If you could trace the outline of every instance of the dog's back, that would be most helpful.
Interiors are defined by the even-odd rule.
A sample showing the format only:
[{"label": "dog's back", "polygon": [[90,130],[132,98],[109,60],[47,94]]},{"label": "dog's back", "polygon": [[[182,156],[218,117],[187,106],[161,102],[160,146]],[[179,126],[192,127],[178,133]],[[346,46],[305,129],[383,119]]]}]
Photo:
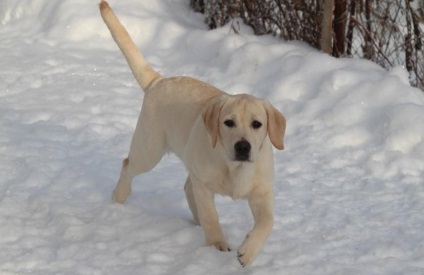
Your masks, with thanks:
[{"label": "dog's back", "polygon": [[181,159],[183,159],[183,154],[190,134],[194,124],[201,114],[207,104],[210,104],[214,99],[226,94],[220,90],[204,82],[188,77],[173,77],[161,79],[154,83],[150,88],[149,93],[145,95],[142,110],[141,116],[147,114],[155,118],[157,124],[164,128],[163,130],[167,136],[171,136],[174,138],[166,140],[168,148],[166,149],[173,152]]}]

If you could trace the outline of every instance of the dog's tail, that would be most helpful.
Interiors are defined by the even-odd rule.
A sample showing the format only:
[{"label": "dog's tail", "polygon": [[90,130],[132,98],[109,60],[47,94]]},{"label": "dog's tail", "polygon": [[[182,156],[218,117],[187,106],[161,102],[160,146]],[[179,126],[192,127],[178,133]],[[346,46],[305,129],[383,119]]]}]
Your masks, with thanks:
[{"label": "dog's tail", "polygon": [[102,0],[99,6],[100,8],[101,15],[103,19],[110,31],[113,38],[121,50],[125,57],[131,69],[134,76],[141,87],[145,92],[148,90],[149,86],[153,84],[153,82],[161,78],[162,78],[160,74],[152,69],[148,64],[143,56],[134,43],[126,30],[123,26],[119,21],[115,14],[106,1]]}]

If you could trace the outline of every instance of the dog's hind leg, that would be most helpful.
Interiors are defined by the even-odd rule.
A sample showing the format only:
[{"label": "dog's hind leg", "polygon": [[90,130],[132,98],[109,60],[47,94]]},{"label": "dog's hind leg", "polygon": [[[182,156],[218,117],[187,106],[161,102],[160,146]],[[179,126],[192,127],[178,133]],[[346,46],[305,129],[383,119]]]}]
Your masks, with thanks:
[{"label": "dog's hind leg", "polygon": [[189,206],[193,216],[194,222],[196,225],[200,225],[200,223],[198,217],[198,212],[196,202],[194,196],[193,190],[192,183],[190,179],[190,176],[188,176],[184,187],[185,192],[187,200]]},{"label": "dog's hind leg", "polygon": [[127,171],[128,171],[129,162],[129,158],[125,158],[123,162],[122,167],[120,178],[112,194],[112,198],[114,202],[123,203],[128,197],[131,192],[131,188],[132,178]]},{"label": "dog's hind leg", "polygon": [[142,118],[140,119],[136,128],[136,130],[133,136],[128,157],[123,162],[120,178],[113,192],[112,197],[113,201],[120,203],[122,203],[127,199],[131,192],[132,179],[139,174],[149,171],[157,165],[166,151],[165,134],[155,127],[149,127],[148,123],[144,123]]}]

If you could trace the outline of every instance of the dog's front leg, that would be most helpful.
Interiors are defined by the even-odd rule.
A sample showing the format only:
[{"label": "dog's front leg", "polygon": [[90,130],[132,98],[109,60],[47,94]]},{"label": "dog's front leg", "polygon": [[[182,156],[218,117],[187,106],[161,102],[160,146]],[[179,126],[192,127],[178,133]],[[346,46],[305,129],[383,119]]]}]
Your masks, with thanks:
[{"label": "dog's front leg", "polygon": [[249,203],[254,219],[255,224],[253,229],[249,232],[244,241],[238,250],[238,260],[242,266],[247,266],[251,264],[255,258],[257,254],[262,247],[272,230],[273,224],[273,213],[274,197],[272,191],[266,192],[268,193],[258,195],[253,193],[248,199]]},{"label": "dog's front leg", "polygon": [[199,219],[200,224],[204,231],[207,244],[215,246],[218,250],[223,251],[231,251],[226,241],[223,233],[221,228],[219,224],[219,220],[217,211],[215,206],[214,197],[214,193],[206,188],[202,183],[194,182],[193,180],[192,184],[193,192],[197,207],[197,211]]}]

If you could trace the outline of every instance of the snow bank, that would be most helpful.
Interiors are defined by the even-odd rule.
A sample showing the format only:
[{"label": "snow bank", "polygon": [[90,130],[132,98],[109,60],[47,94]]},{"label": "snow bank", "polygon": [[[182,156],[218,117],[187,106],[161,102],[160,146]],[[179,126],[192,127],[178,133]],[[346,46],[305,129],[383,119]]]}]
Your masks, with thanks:
[{"label": "snow bank", "polygon": [[[422,245],[424,221],[424,93],[408,85],[408,76],[405,68],[397,67],[387,71],[368,61],[332,58],[298,42],[286,42],[267,36],[257,37],[237,20],[231,23],[240,31],[236,35],[229,26],[207,32],[201,15],[191,12],[184,0],[140,1],[109,1],[154,68],[166,75],[191,75],[232,93],[247,92],[267,99],[286,115],[288,123],[285,151],[276,153],[276,202],[274,231],[252,267],[244,270],[238,264],[235,252],[221,253],[205,245],[201,228],[193,226],[182,188],[186,174],[176,157],[167,157],[151,172],[135,179],[133,194],[125,205],[111,205],[110,195],[119,174],[121,160],[126,154],[142,100],[142,96],[121,54],[111,38],[98,13],[97,1],[70,0],[56,1],[3,0],[0,4],[0,244],[0,274],[7,274],[213,274],[421,274],[424,269],[424,249]],[[252,224],[252,219],[246,202],[217,197],[217,204],[224,231],[231,246],[237,248]]]}]

